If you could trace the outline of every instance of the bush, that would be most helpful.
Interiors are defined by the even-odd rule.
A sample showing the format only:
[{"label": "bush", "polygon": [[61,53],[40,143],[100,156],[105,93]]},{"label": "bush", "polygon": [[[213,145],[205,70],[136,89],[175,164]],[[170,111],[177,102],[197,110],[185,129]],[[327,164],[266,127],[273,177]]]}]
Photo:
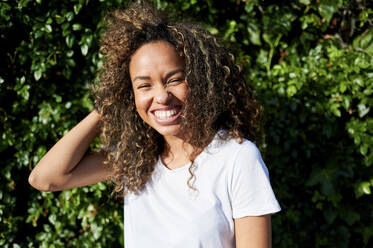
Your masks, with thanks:
[{"label": "bush", "polygon": [[[373,247],[373,211],[371,191],[373,184],[372,170],[373,156],[373,121],[371,113],[373,84],[373,53],[372,4],[364,1],[331,0],[265,1],[254,0],[240,1],[185,0],[168,1],[158,0],[154,3],[176,19],[194,17],[232,49],[247,73],[248,83],[253,86],[265,109],[265,142],[262,148],[265,160],[270,171],[272,184],[283,211],[273,216],[273,247]],[[42,193],[31,188],[26,181],[30,171],[50,147],[92,109],[92,99],[88,90],[102,64],[97,42],[103,30],[102,16],[109,10],[124,5],[122,0],[99,1],[67,0],[59,1],[20,0],[0,2],[0,95],[1,99],[0,118],[2,129],[0,140],[3,182],[0,186],[0,247],[123,247],[123,203],[111,197],[111,186],[103,183],[87,187],[54,193]]]}]

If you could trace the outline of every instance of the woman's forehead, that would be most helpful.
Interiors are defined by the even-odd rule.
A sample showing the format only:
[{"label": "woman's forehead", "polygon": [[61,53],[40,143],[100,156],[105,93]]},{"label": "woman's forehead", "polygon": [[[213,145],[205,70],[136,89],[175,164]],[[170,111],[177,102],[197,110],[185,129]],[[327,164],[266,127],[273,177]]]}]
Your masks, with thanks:
[{"label": "woman's forehead", "polygon": [[144,73],[148,73],[156,71],[160,72],[161,71],[175,70],[176,69],[184,68],[184,62],[182,58],[178,54],[174,46],[170,43],[166,41],[156,41],[149,43],[145,44],[135,51],[131,58],[129,66],[130,70],[131,78],[137,75],[133,74]]}]

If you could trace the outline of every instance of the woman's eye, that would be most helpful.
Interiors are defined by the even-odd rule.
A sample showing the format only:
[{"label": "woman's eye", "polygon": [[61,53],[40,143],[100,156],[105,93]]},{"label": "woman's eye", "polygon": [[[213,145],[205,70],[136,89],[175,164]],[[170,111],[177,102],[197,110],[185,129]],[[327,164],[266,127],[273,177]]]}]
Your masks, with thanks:
[{"label": "woman's eye", "polygon": [[168,81],[168,84],[173,83],[178,83],[183,81],[185,79],[179,78],[174,78],[176,79],[172,79]]},{"label": "woman's eye", "polygon": [[141,84],[137,87],[138,89],[147,88],[151,86],[152,85],[148,84]]}]

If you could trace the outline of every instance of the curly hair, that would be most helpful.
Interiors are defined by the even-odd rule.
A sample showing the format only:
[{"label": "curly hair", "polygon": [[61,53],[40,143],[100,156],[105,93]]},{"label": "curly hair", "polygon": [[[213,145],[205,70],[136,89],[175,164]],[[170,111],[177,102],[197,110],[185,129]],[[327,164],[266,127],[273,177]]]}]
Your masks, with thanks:
[{"label": "curly hair", "polygon": [[244,74],[240,66],[236,64],[234,56],[224,47],[219,44],[216,38],[207,31],[194,24],[179,22],[172,22],[148,3],[132,3],[126,8],[109,13],[106,18],[106,30],[102,37],[100,50],[105,59],[99,82],[94,90],[96,107],[102,118],[101,146],[106,155],[106,164],[112,168],[113,178],[116,183],[114,191],[124,196],[129,192],[137,193],[142,190],[152,174],[159,156],[167,147],[162,136],[144,122],[138,114],[135,106],[131,80],[129,74],[129,64],[132,54],[144,44],[162,40],[171,43],[185,63],[185,77],[188,87],[184,111],[180,126],[185,134],[185,141],[193,146],[194,151],[189,158],[192,162],[189,168],[191,176],[186,183],[190,188],[195,189],[191,183],[194,176],[193,169],[195,165],[194,160],[203,149],[209,144],[220,129],[227,130],[223,139],[234,138],[247,138],[257,143],[260,142],[260,119],[261,107],[253,95],[253,90],[247,86]]}]

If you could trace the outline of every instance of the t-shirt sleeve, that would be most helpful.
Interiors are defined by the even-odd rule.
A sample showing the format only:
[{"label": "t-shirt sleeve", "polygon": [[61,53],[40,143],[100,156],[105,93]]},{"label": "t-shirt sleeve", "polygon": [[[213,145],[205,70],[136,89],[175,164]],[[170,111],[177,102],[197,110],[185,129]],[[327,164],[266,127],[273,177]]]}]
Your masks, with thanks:
[{"label": "t-shirt sleeve", "polygon": [[277,212],[281,210],[278,202],[271,187],[269,177],[268,170],[262,159],[260,152],[256,146],[256,145],[249,141],[245,140],[241,145],[234,160],[229,185],[229,192],[231,201],[233,218],[239,218],[247,216],[258,216]]}]

